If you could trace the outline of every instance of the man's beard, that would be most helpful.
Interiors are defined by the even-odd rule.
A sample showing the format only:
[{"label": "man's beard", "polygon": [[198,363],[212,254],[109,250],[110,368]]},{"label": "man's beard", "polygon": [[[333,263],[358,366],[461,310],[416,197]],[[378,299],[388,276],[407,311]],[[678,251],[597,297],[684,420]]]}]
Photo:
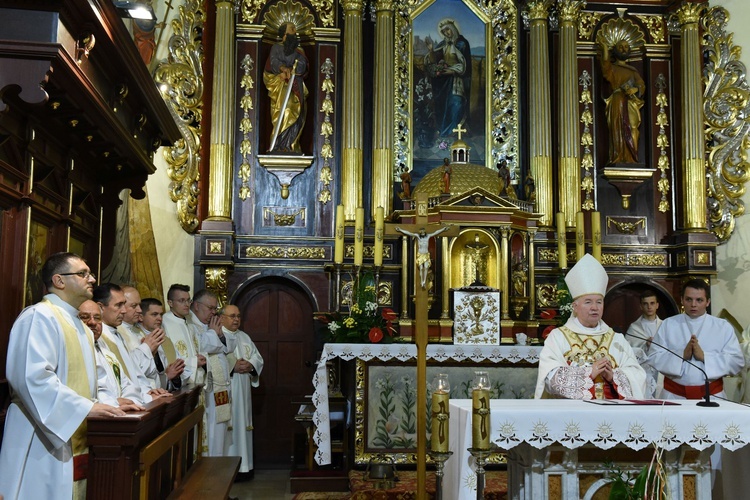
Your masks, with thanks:
[{"label": "man's beard", "polygon": [[285,41],[283,42],[284,48],[284,54],[288,56],[294,53],[296,49],[299,45],[299,42],[296,35],[287,35]]}]

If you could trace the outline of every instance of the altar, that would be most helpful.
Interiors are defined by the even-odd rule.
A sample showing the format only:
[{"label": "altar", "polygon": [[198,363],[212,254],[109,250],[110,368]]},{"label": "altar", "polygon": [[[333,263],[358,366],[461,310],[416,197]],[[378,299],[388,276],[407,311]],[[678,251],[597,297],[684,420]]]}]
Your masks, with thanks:
[{"label": "altar", "polygon": [[[609,482],[607,462],[616,462],[622,471],[637,471],[650,461],[655,444],[663,449],[662,461],[669,474],[668,483],[673,498],[688,499],[711,499],[711,473],[709,459],[714,444],[733,451],[745,446],[750,438],[750,423],[747,406],[724,401],[716,408],[697,407],[694,401],[682,401],[675,405],[640,405],[622,401],[603,404],[574,400],[491,400],[491,442],[508,453],[509,497],[515,499],[589,499]],[[467,450],[471,445],[471,400],[450,400],[450,449],[455,454],[446,462],[444,481],[445,498],[472,500],[476,497],[476,478],[474,461]]]},{"label": "altar", "polygon": [[[400,343],[386,344],[355,344],[329,343],[324,346],[313,380],[314,391],[312,401],[315,408],[313,418],[315,429],[313,440],[316,446],[315,461],[319,466],[331,463],[331,448],[329,402],[329,384],[327,362],[339,358],[348,361],[353,360],[391,362],[387,370],[399,373],[411,370],[416,373],[408,364],[416,359],[416,345]],[[465,370],[473,370],[472,366],[484,363],[517,365],[516,371],[522,371],[522,381],[518,382],[522,387],[513,391],[511,387],[506,386],[505,396],[515,398],[532,397],[541,346],[519,345],[480,346],[464,345],[429,344],[427,348],[427,359],[431,365],[462,364],[466,366]],[[363,387],[354,402],[353,412],[366,410]],[[358,440],[358,446],[365,447],[368,440],[364,431],[363,439]],[[454,398],[460,384],[452,380]],[[402,456],[414,456],[405,451]],[[362,417],[358,425],[365,425]],[[500,385],[504,381],[494,380]]]}]

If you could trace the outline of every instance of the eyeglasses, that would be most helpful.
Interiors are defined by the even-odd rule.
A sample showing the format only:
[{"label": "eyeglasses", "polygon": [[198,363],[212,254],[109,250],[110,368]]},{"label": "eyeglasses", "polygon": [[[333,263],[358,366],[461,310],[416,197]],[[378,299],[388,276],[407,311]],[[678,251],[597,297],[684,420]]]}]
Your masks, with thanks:
[{"label": "eyeglasses", "polygon": [[74,275],[79,277],[85,280],[91,279],[96,280],[95,274],[94,274],[89,271],[77,271],[79,272],[60,273],[56,273],[62,276],[72,276]]},{"label": "eyeglasses", "polygon": [[226,314],[223,314],[221,315],[229,318],[232,319],[240,319],[241,317],[241,315],[239,314],[234,314],[230,315]]},{"label": "eyeglasses", "polygon": [[190,304],[192,303],[192,299],[188,298],[181,298],[183,299],[178,299],[170,301],[170,302],[174,302],[182,304]]},{"label": "eyeglasses", "polygon": [[[79,313],[78,316],[79,319],[85,322],[92,318],[92,315],[89,313]],[[102,320],[102,316],[97,314],[95,314],[94,316],[93,314],[93,319],[97,322],[101,322]]]},{"label": "eyeglasses", "polygon": [[218,310],[218,306],[210,306],[202,302],[197,301],[196,303],[201,305],[214,312]]}]

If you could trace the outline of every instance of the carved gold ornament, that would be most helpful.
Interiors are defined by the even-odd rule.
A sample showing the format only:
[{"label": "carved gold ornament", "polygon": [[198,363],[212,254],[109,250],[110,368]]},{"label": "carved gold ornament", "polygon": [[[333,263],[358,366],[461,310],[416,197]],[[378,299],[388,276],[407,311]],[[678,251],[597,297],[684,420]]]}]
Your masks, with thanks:
[{"label": "carved gold ornament", "polygon": [[539,309],[554,308],[558,307],[557,294],[557,284],[537,284],[536,289],[537,305]]},{"label": "carved gold ornament", "polygon": [[707,200],[711,230],[721,242],[728,241],[734,229],[736,217],[744,215],[745,207],[741,198],[745,192],[745,184],[750,176],[746,152],[750,147],[748,136],[750,129],[750,88],[746,79],[746,67],[740,60],[741,48],[732,43],[732,34],[725,31],[729,15],[723,7],[713,7],[706,12],[702,19],[704,32],[703,39],[705,65],[704,70],[704,108],[706,151],[708,155],[707,170]]},{"label": "carved gold ornament", "polygon": [[288,23],[294,24],[297,33],[302,38],[308,38],[312,36],[312,30],[315,25],[314,17],[307,7],[298,2],[290,0],[275,3],[265,14],[262,23],[265,27],[265,33],[270,35],[271,39],[277,39],[279,28]]},{"label": "carved gold ornament", "polygon": [[581,90],[579,101],[584,107],[581,113],[580,120],[584,127],[581,134],[580,143],[583,150],[581,161],[581,166],[584,171],[581,183],[581,188],[585,194],[585,198],[582,203],[582,210],[593,210],[595,207],[593,199],[594,182],[592,172],[594,164],[592,149],[593,143],[592,129],[593,121],[593,117],[591,109],[592,100],[590,86],[591,88],[591,77],[587,70],[584,70],[579,78],[579,83]]},{"label": "carved gold ornament", "polygon": [[220,308],[227,303],[227,267],[206,267],[204,275],[205,279],[206,288],[217,295]]},{"label": "carved gold ornament", "polygon": [[607,228],[611,224],[616,228],[619,233],[631,235],[635,233],[639,226],[645,228],[646,224],[645,218],[639,218],[634,222],[630,222],[616,219],[611,217],[607,217]]},{"label": "carved gold ornament", "polygon": [[633,267],[637,266],[644,267],[666,267],[668,262],[667,254],[611,254],[607,253],[602,255],[602,265],[626,266]]},{"label": "carved gold ornament", "polygon": [[667,212],[670,208],[669,200],[667,196],[670,188],[669,179],[665,172],[670,168],[670,160],[668,152],[669,144],[669,139],[665,128],[669,126],[669,117],[666,111],[667,103],[667,96],[666,92],[667,86],[666,79],[663,74],[658,74],[655,85],[658,92],[656,96],[656,103],[659,110],[657,114],[656,124],[660,127],[657,138],[657,145],[661,151],[657,163],[657,167],[660,172],[660,178],[657,183],[657,189],[661,194],[661,198],[658,207],[659,212]]},{"label": "carved gold ornament", "polygon": [[163,155],[168,165],[167,174],[170,180],[169,191],[171,200],[177,204],[177,216],[182,228],[189,233],[194,232],[198,226],[197,210],[199,193],[198,180],[199,180],[201,129],[203,90],[203,73],[202,69],[203,53],[202,40],[198,34],[203,32],[205,17],[202,3],[196,0],[185,0],[185,4],[179,7],[179,16],[171,21],[173,34],[169,41],[169,54],[166,61],[159,64],[154,71],[154,78],[182,134],[182,138],[175,142],[174,146],[164,148]]},{"label": "carved gold ornament", "polygon": [[244,254],[246,258],[264,258],[287,259],[326,259],[326,247],[278,246],[272,246],[258,245],[256,246],[246,246]]},{"label": "carved gold ornament", "polygon": [[647,28],[650,36],[653,43],[662,43],[665,41],[666,31],[666,23],[664,18],[659,15],[635,15],[638,19],[642,21]]},{"label": "carved gold ornament", "polygon": [[[322,26],[325,27],[333,27],[334,23],[334,18],[335,12],[333,0],[312,0],[308,3],[314,8],[318,15]],[[242,21],[248,23],[255,23],[257,17],[262,7],[269,2],[266,0],[240,0],[239,7]],[[279,3],[285,9],[288,7],[284,4],[297,3],[288,1]],[[302,33],[299,29],[299,25],[297,25],[298,33]],[[280,26],[280,23],[275,26]]]},{"label": "carved gold ornament", "polygon": [[333,64],[330,58],[327,58],[321,66],[321,72],[324,76],[321,88],[325,93],[325,96],[320,111],[324,113],[324,119],[320,127],[320,135],[324,137],[324,142],[321,150],[321,154],[324,164],[320,172],[319,180],[322,184],[322,188],[318,195],[318,201],[325,204],[331,201],[332,197],[330,186],[333,179],[330,163],[334,156],[331,140],[333,133],[333,120],[331,119],[334,109],[332,96],[335,87],[333,78],[334,70]]},{"label": "carved gold ornament", "polygon": [[618,18],[607,21],[602,25],[597,34],[597,44],[606,43],[607,47],[613,47],[622,40],[626,41],[630,47],[631,55],[641,54],[645,43],[644,36],[638,26],[628,19]]},{"label": "carved gold ornament", "polygon": [[239,170],[238,176],[241,180],[241,184],[238,195],[241,200],[246,200],[251,194],[250,182],[251,172],[251,166],[250,161],[252,150],[251,133],[253,129],[250,111],[253,109],[252,90],[254,86],[252,75],[254,68],[254,60],[246,53],[240,65],[243,75],[240,81],[240,86],[244,93],[240,99],[240,107],[243,113],[239,128],[242,135],[242,139],[240,143],[240,152],[242,159]]},{"label": "carved gold ornament", "polygon": [[579,16],[578,31],[579,39],[584,40],[590,40],[593,34],[593,30],[603,16],[604,12],[598,12],[582,11]]}]

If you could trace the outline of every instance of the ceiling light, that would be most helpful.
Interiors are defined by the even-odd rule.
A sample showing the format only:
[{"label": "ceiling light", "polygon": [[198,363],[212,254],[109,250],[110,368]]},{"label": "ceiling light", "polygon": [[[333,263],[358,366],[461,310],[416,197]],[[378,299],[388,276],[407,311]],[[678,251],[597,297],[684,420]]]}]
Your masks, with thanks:
[{"label": "ceiling light", "polygon": [[114,4],[118,11],[121,17],[135,19],[156,21],[156,17],[152,6],[144,2],[128,1],[115,1]]}]

